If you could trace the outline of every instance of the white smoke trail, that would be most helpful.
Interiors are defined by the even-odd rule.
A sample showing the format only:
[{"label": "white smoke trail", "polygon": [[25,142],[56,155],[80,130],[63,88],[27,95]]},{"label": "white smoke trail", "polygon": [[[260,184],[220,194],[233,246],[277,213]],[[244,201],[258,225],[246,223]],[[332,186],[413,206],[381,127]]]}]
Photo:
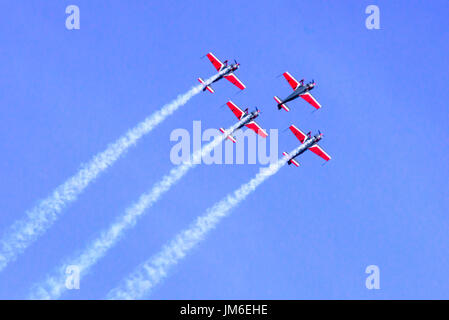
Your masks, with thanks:
[{"label": "white smoke trail", "polygon": [[[132,146],[136,144],[139,139],[150,132],[159,124],[178,109],[189,101],[194,96],[202,91],[203,85],[198,85],[193,87],[186,93],[180,95],[173,101],[167,104],[130,130],[116,141],[108,146],[103,152],[99,153],[89,162],[81,167],[77,173],[55,189],[51,195],[45,199],[41,200],[34,208],[26,212],[26,216],[22,219],[15,222],[9,229],[0,241],[0,272],[33,242],[48,229],[58,218],[62,210],[70,203],[76,200],[80,193],[101,173],[109,167]],[[209,82],[215,76],[208,79]]]},{"label": "white smoke trail", "polygon": [[[204,156],[208,154],[224,140],[227,135],[219,135],[211,142],[204,147],[193,154],[190,160],[174,168],[158,182],[156,183],[150,191],[141,195],[138,201],[127,209],[123,215],[119,217],[108,229],[102,232],[98,238],[88,245],[86,249],[75,258],[63,263],[60,267],[56,269],[56,275],[47,277],[43,283],[33,286],[30,299],[58,299],[66,289],[64,280],[68,277],[65,273],[67,266],[74,265],[78,267],[81,275],[85,275],[91,267],[99,261],[107,252],[111,248],[117,243],[126,230],[133,226],[141,215],[150,207],[191,169],[197,165]],[[232,134],[241,123],[240,121],[227,130],[227,134]]]},{"label": "white smoke trail", "polygon": [[[158,253],[142,264],[128,277],[124,280],[120,286],[110,291],[107,297],[110,299],[136,299],[143,298],[153,287],[159,283],[167,276],[169,269],[175,265],[206,236],[207,233],[216,227],[221,220],[229,214],[231,210],[247,197],[251,193],[262,183],[268,178],[276,173],[287,162],[287,158],[281,158],[276,162],[265,168],[262,168],[256,176],[219,202],[209,208],[203,216],[198,217],[194,223],[188,228],[181,232]],[[299,148],[291,152],[295,153]]]}]

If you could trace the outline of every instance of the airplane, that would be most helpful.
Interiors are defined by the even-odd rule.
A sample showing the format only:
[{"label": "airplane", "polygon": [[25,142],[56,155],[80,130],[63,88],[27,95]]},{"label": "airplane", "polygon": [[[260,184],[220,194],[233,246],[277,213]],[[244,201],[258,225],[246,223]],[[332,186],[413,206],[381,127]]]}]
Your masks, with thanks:
[{"label": "airplane", "polygon": [[227,79],[229,81],[240,89],[242,90],[247,87],[237,78],[233,72],[237,70],[241,66],[235,59],[233,64],[228,65],[228,59],[223,63],[218,59],[211,53],[208,53],[207,56],[210,61],[216,69],[218,73],[214,78],[207,83],[201,78],[198,78],[198,81],[204,85],[203,91],[207,90],[212,93],[214,93],[214,91],[210,85],[215,82],[223,78]]},{"label": "airplane", "polygon": [[[254,131],[265,139],[268,135],[265,130],[260,127],[260,125],[253,120],[259,116],[260,112],[257,107],[255,111],[249,113],[248,108],[243,111],[236,105],[231,101],[229,101],[226,103],[231,110],[242,123],[233,131],[235,131],[245,126]],[[236,144],[236,140],[232,133],[226,137],[230,140]],[[220,130],[225,135],[225,130],[221,127]]]},{"label": "airplane", "polygon": [[287,152],[283,152],[283,155],[288,158],[288,163],[289,165],[293,163],[296,167],[299,167],[299,163],[294,159],[303,153],[307,150],[311,151],[325,160],[328,161],[332,158],[316,143],[321,140],[324,135],[320,132],[314,136],[311,136],[311,132],[305,134],[295,126],[291,125],[289,128],[293,133],[300,141],[302,143],[301,147],[295,154],[289,155]]},{"label": "airplane", "polygon": [[295,99],[300,96],[315,108],[320,110],[321,106],[317,100],[311,95],[309,91],[313,89],[316,84],[313,80],[305,85],[304,83],[304,79],[298,82],[293,76],[291,76],[289,72],[285,72],[283,75],[294,91],[293,93],[283,100],[276,96],[274,96],[275,101],[278,103],[278,107],[279,111],[282,107],[286,112],[290,111],[290,110],[286,103]]}]

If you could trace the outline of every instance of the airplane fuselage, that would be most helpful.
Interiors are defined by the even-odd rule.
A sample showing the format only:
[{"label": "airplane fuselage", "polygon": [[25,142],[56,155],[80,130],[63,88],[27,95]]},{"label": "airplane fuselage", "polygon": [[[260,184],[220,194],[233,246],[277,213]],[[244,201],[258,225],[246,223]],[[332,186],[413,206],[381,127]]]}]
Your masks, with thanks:
[{"label": "airplane fuselage", "polygon": [[238,66],[233,64],[222,68],[218,73],[214,79],[208,84],[210,84],[214,83],[220,80],[227,75],[238,69]]},{"label": "airplane fuselage", "polygon": [[321,136],[318,134],[314,136],[306,139],[302,145],[300,147],[296,153],[291,155],[290,159],[288,161],[290,165],[291,161],[292,160],[306,151],[311,147],[321,140]]},{"label": "airplane fuselage", "polygon": [[254,111],[248,114],[244,115],[240,121],[242,121],[240,125],[238,126],[236,130],[240,129],[247,124],[252,121],[256,118],[258,117],[259,113],[256,111]]},{"label": "airplane fuselage", "polygon": [[301,95],[306,93],[314,88],[314,86],[304,85],[300,85],[296,90],[283,100],[282,101],[280,104],[286,103],[293,100],[297,98]]}]

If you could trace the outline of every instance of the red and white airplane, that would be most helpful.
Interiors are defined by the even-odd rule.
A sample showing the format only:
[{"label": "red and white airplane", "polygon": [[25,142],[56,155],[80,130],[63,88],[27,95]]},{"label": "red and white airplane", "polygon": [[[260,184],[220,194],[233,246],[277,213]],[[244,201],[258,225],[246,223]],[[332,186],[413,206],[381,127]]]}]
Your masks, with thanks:
[{"label": "red and white airplane", "polygon": [[299,129],[296,126],[292,125],[289,128],[302,144],[300,147],[294,154],[290,155],[286,152],[283,152],[283,155],[287,157],[289,166],[292,162],[295,166],[299,167],[299,163],[293,158],[295,158],[307,150],[311,151],[325,160],[328,161],[332,158],[316,143],[321,140],[324,135],[320,132],[314,136],[311,136],[311,132],[305,134]]},{"label": "red and white airplane", "polygon": [[234,60],[235,63],[229,65],[227,60],[223,63],[211,53],[209,53],[206,55],[218,72],[218,74],[216,75],[206,83],[203,79],[199,78],[198,79],[204,86],[203,91],[207,90],[212,93],[214,93],[214,91],[210,85],[215,82],[223,78],[227,79],[229,81],[242,90],[246,88],[244,84],[237,78],[233,72],[239,68],[240,64]]},{"label": "red and white airplane", "polygon": [[278,105],[279,111],[282,107],[286,112],[290,111],[290,110],[286,103],[295,99],[299,97],[303,98],[305,100],[315,108],[318,109],[322,107],[317,100],[313,97],[309,91],[313,89],[316,84],[313,80],[309,84],[304,84],[304,79],[298,81],[292,76],[291,76],[289,72],[285,72],[283,75],[294,91],[293,93],[283,100],[276,96],[274,98]]},{"label": "red and white airplane", "polygon": [[[236,116],[241,123],[234,131],[240,129],[245,126],[254,131],[265,139],[268,135],[264,129],[260,127],[260,125],[253,120],[258,117],[260,112],[256,106],[256,111],[249,113],[248,108],[243,111],[236,105],[232,101],[228,101],[226,104]],[[235,137],[231,135],[234,132],[230,132],[227,137],[228,139],[235,143],[236,141]],[[224,129],[220,127],[220,131],[225,134],[226,133]]]}]

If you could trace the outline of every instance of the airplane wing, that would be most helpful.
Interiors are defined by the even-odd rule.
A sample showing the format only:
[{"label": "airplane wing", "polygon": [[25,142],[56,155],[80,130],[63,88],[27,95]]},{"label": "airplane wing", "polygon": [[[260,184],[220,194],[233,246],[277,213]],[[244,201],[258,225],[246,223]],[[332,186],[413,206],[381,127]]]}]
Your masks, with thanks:
[{"label": "airplane wing", "polygon": [[321,106],[315,98],[308,92],[299,96],[301,96],[301,97],[314,107],[314,108],[319,109],[321,108]]},{"label": "airplane wing", "polygon": [[244,111],[243,111],[236,105],[231,101],[229,101],[226,103],[231,110],[236,116],[239,120],[242,118],[245,113]]},{"label": "airplane wing", "polygon": [[266,138],[268,135],[265,130],[261,128],[259,124],[258,124],[254,121],[248,122],[245,126],[253,130],[254,131],[259,135],[264,138]]},{"label": "airplane wing", "polygon": [[300,130],[295,126],[293,125],[292,124],[289,128],[302,144],[305,141],[307,136]]},{"label": "airplane wing", "polygon": [[289,72],[286,72],[283,74],[285,78],[292,88],[294,90],[296,90],[300,84],[293,76],[291,76]]},{"label": "airplane wing", "polygon": [[328,161],[332,158],[318,145],[316,144],[308,149],[311,151],[322,158],[327,161]]},{"label": "airplane wing", "polygon": [[242,90],[246,88],[246,86],[232,73],[229,74],[223,77],[225,78],[236,86],[240,89]]},{"label": "airplane wing", "polygon": [[218,71],[222,68],[223,64],[219,59],[217,59],[211,52],[207,54],[207,56],[210,61],[216,69]]}]

